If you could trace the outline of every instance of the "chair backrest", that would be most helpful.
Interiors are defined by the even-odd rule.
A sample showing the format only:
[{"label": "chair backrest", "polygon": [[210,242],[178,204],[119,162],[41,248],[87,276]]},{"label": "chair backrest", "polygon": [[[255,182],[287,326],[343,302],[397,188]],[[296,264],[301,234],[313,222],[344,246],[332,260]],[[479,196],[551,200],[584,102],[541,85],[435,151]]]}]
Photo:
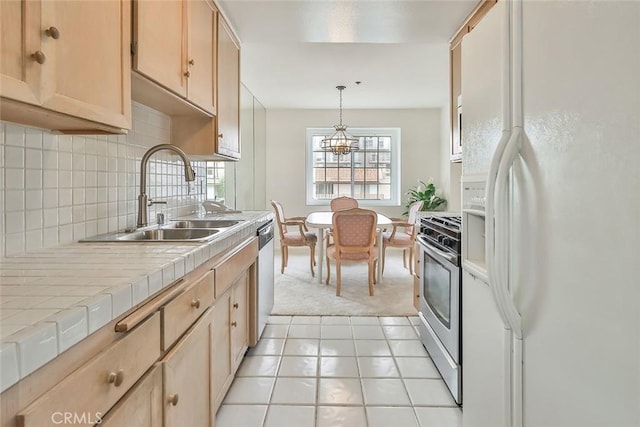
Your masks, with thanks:
[{"label": "chair backrest", "polygon": [[376,251],[375,247],[377,218],[377,213],[371,210],[355,208],[335,212],[332,219],[334,238],[335,242],[336,252],[340,254],[349,253],[367,253],[371,254]]},{"label": "chair backrest", "polygon": [[424,201],[416,201],[410,205],[408,212],[408,218],[407,222],[414,225],[411,227],[407,227],[406,234],[411,234],[415,238],[416,233],[418,228],[415,225],[417,218],[417,213],[422,207]]},{"label": "chair backrest", "polygon": [[330,203],[331,210],[334,212],[347,209],[358,208],[359,205],[357,200],[350,197],[343,196],[332,199]]},{"label": "chair backrest", "polygon": [[288,233],[287,232],[287,226],[283,223],[285,222],[285,218],[282,206],[279,202],[272,200],[271,203],[274,209],[279,231],[280,237],[282,239],[284,239],[284,234]]}]

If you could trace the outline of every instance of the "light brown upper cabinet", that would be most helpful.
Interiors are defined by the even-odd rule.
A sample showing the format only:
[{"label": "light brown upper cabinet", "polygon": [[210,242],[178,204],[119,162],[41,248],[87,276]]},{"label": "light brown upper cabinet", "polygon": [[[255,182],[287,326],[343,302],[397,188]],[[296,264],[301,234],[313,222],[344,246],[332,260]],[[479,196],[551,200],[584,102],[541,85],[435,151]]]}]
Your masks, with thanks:
[{"label": "light brown upper cabinet", "polygon": [[217,80],[218,105],[217,134],[217,153],[233,158],[240,158],[239,120],[240,108],[240,50],[239,45],[225,21],[220,15],[218,25]]},{"label": "light brown upper cabinet", "polygon": [[226,160],[239,160],[241,155],[239,133],[240,119],[240,45],[230,28],[220,13],[216,13],[217,18],[214,27],[216,35],[214,49],[215,54],[214,83],[214,93],[216,93],[216,117],[212,120],[191,115],[177,114],[172,121],[172,141],[192,157],[203,159]]},{"label": "light brown upper cabinet", "polygon": [[[134,3],[133,48],[133,70],[150,80],[142,80],[138,75],[134,75],[134,98],[142,102],[169,114],[188,114],[190,108],[172,95],[179,97],[200,109],[207,116],[215,115],[213,79],[213,46],[215,38],[214,27],[215,15],[213,5],[206,0],[179,0],[165,1],[137,0]],[[151,82],[158,84],[160,88],[154,86]],[[167,89],[170,93],[162,92]]]},{"label": "light brown upper cabinet", "polygon": [[55,1],[1,0],[0,13],[2,23],[0,64],[0,119],[65,132],[99,132],[122,133],[131,126],[130,45],[130,0],[87,2],[61,0]]}]

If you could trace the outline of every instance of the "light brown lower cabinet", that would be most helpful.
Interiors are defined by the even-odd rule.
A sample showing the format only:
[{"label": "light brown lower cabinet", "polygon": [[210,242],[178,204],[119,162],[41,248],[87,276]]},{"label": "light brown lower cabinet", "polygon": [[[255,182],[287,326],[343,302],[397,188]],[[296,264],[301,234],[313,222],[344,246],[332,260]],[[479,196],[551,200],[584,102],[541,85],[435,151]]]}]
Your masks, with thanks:
[{"label": "light brown lower cabinet", "polygon": [[235,373],[241,362],[248,347],[249,325],[249,315],[248,308],[249,304],[248,293],[250,275],[246,270],[222,296],[218,298],[213,308],[216,331],[214,338],[213,386],[215,403],[214,407],[216,411],[222,402],[234,378]]},{"label": "light brown lower cabinet", "polygon": [[212,375],[214,323],[211,309],[209,309],[165,357],[162,362],[164,383],[163,401],[165,417],[164,427],[175,427],[190,426],[213,427],[215,413],[211,391]]},{"label": "light brown lower cabinet", "polygon": [[157,427],[162,425],[163,416],[162,399],[162,364],[156,364],[125,396],[102,420],[100,424],[103,427],[121,427],[125,426],[148,427]]},{"label": "light brown lower cabinet", "polygon": [[213,400],[211,394],[211,383],[214,327],[212,310],[208,309],[177,344],[165,356],[162,361],[156,364],[118,403],[101,422],[101,426],[112,427],[134,426],[139,427],[179,427],[186,426],[213,427],[214,420]]}]

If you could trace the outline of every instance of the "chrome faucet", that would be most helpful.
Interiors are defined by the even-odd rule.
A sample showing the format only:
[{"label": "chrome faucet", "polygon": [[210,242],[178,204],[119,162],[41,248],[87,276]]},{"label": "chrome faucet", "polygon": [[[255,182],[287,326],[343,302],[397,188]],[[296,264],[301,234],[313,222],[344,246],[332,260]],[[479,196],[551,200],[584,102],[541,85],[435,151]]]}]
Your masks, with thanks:
[{"label": "chrome faucet", "polygon": [[[195,173],[191,167],[189,160],[184,152],[179,148],[170,144],[160,144],[150,148],[143,156],[141,161],[140,192],[138,199],[138,207],[137,226],[138,228],[147,226],[147,208],[149,200],[146,194],[146,183],[147,165],[150,157],[157,151],[166,150],[172,151],[180,156],[184,164],[186,181],[195,181]],[[155,204],[160,202],[151,202]]]}]

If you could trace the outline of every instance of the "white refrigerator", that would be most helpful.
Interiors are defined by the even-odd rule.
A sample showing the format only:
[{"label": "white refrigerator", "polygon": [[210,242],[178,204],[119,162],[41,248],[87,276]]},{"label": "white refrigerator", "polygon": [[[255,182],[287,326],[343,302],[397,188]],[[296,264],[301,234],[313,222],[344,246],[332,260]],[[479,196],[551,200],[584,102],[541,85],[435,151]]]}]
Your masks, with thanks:
[{"label": "white refrigerator", "polygon": [[468,427],[640,427],[640,1],[500,0],[462,41],[463,241],[463,426]]}]

